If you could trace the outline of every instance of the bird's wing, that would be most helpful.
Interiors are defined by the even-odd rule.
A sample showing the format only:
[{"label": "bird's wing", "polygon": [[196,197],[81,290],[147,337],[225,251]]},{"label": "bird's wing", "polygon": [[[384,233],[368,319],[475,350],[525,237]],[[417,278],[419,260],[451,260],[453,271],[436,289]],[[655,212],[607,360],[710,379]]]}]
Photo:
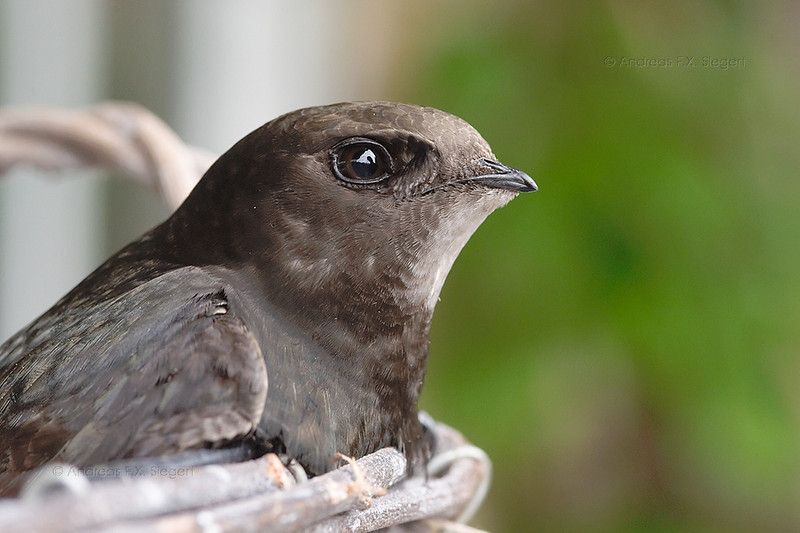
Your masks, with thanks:
[{"label": "bird's wing", "polygon": [[[228,309],[224,290],[208,291],[208,284],[196,284],[170,291],[171,282],[161,279],[105,308],[106,318],[84,317],[84,322],[91,322],[95,331],[85,331],[77,324],[71,334],[58,336],[63,350],[57,359],[49,347],[36,346],[29,355],[18,360],[15,371],[4,384],[14,397],[6,399],[0,415],[0,476],[26,471],[52,459],[84,466],[122,458],[174,453],[212,443],[221,443],[251,433],[262,415],[267,393],[267,372],[259,345],[240,318]],[[101,332],[104,323],[116,329]],[[122,320],[123,309],[130,311]]]},{"label": "bird's wing", "polygon": [[[96,418],[78,432],[60,454],[82,465],[107,460],[115,455],[138,457],[173,453],[211,443],[220,443],[240,437],[253,430],[261,416],[266,399],[267,383],[265,363],[257,342],[239,318],[227,316],[224,300],[209,295],[196,316],[179,317],[156,341],[140,346],[126,377],[95,402]],[[120,449],[119,439],[126,441]]]}]

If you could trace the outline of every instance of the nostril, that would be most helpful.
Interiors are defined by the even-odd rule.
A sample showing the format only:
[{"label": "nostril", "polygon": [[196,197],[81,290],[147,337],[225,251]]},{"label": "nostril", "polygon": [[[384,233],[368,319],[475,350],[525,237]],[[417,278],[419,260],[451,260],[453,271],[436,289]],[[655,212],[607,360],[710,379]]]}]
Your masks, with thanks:
[{"label": "nostril", "polygon": [[482,158],[481,161],[483,165],[488,167],[494,171],[500,173],[505,173],[510,172],[509,168],[501,163],[486,158]]}]

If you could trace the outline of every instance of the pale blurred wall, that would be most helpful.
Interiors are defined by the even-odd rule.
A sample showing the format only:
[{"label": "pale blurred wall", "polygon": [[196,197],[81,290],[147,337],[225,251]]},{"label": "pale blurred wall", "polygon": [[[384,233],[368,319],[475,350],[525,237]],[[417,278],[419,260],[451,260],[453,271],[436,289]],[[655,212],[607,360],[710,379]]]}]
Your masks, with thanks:
[{"label": "pale blurred wall", "polygon": [[[136,100],[163,117],[188,142],[220,152],[251,130],[276,115],[299,107],[342,100],[384,98],[391,28],[385,27],[386,18],[366,1],[296,3],[273,0],[212,2],[151,0],[132,2],[93,0],[4,0],[0,5],[0,105],[34,104],[76,107],[107,99]],[[154,195],[131,184],[88,173],[53,179],[19,168],[10,176],[0,179],[0,342],[45,310],[115,250],[164,218],[168,212]],[[349,28],[359,27],[359,19],[368,30],[369,46],[363,46],[363,36],[345,32],[335,21],[347,19]]]},{"label": "pale blurred wall", "polygon": [[[42,179],[33,172],[22,169],[0,180],[0,338],[4,339],[44,310],[95,266],[101,253],[99,219],[98,179],[70,175],[59,181]],[[102,86],[104,31],[102,10],[97,2],[73,2],[14,0],[0,3],[0,96],[3,104],[49,104],[63,106],[76,106],[97,100]]]}]

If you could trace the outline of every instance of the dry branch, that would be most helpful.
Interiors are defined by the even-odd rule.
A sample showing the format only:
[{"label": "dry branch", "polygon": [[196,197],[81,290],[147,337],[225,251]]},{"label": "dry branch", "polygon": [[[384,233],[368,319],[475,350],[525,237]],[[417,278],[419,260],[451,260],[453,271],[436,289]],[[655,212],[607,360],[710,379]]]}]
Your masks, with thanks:
[{"label": "dry branch", "polygon": [[173,209],[180,204],[216,157],[212,153],[185,145],[165,123],[148,111],[134,104],[108,103],[83,111],[46,108],[10,108],[0,111],[0,174],[4,174],[15,165],[29,165],[49,172],[88,167],[96,167],[131,178],[159,191]]},{"label": "dry branch", "polygon": [[[171,476],[158,475],[93,482],[78,491],[57,491],[24,498],[0,500],[0,531],[12,533],[34,531],[63,532],[81,530],[104,531],[170,531],[179,532],[288,531],[307,529],[319,532],[368,531],[433,517],[456,519],[467,509],[489,480],[490,464],[475,454],[460,434],[440,423],[432,427],[437,445],[435,458],[454,452],[451,463],[440,475],[404,480],[406,461],[396,449],[386,448],[326,474],[298,484],[274,454],[242,463],[196,467]],[[63,465],[44,467],[49,474],[56,468],[54,477],[79,476],[81,471]]]}]

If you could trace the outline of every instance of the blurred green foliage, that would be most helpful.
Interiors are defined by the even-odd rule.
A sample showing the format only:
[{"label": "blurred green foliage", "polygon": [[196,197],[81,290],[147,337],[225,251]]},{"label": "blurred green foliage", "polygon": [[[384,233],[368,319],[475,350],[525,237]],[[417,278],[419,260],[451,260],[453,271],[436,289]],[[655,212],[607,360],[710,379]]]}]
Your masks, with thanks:
[{"label": "blurred green foliage", "polygon": [[470,121],[493,146],[500,160],[528,171],[540,184],[540,193],[521,197],[488,219],[461,254],[445,286],[435,318],[424,407],[460,429],[494,458],[497,477],[478,524],[497,530],[768,530],[800,528],[800,398],[798,392],[800,324],[800,183],[796,177],[800,164],[800,68],[797,62],[796,6],[718,2],[679,2],[663,6],[641,3],[449,3],[436,9],[413,4],[405,24],[419,33],[397,80],[398,98],[443,108]]}]

